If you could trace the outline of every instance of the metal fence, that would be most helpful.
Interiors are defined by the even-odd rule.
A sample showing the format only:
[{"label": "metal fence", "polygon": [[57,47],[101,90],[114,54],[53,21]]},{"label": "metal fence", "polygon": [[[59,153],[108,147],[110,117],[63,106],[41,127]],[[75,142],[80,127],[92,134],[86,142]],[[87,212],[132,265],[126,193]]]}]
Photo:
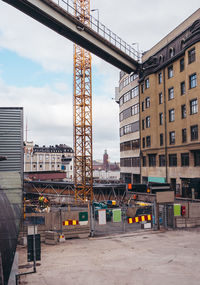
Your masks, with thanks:
[{"label": "metal fence", "polygon": [[[141,53],[133,48],[132,46],[128,44],[118,36],[114,33],[97,19],[91,15],[90,16],[90,28],[98,34],[103,38],[113,45],[132,58],[137,61],[140,61],[141,57]],[[73,0],[50,0],[55,3],[60,7],[73,16],[77,15],[76,16],[76,19],[80,19],[79,18],[82,14],[83,16],[85,11],[76,6],[75,5]]]}]

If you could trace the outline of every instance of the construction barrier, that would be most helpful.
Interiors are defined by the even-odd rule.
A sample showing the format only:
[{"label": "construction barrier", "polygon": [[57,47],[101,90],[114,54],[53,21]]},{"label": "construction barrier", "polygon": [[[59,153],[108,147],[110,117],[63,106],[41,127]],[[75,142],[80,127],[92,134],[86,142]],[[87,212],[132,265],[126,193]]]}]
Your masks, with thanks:
[{"label": "construction barrier", "polygon": [[129,224],[134,223],[143,222],[147,221],[151,221],[152,219],[152,215],[142,215],[144,216],[140,216],[132,218],[128,218],[128,222]]},{"label": "construction barrier", "polygon": [[79,221],[75,220],[66,220],[68,221],[63,221],[63,226],[70,226],[75,225],[79,225]]}]

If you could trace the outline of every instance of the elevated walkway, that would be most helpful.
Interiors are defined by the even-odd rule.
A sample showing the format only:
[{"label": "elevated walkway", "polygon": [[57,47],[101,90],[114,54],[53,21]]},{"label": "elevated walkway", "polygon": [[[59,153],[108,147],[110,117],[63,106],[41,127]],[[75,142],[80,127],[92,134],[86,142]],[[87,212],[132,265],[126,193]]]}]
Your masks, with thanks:
[{"label": "elevated walkway", "polygon": [[11,0],[1,0],[11,5],[41,23],[70,40],[86,49],[111,64],[127,73],[136,72],[139,68],[140,55],[137,51],[106,27],[93,17],[90,14],[90,28],[79,21],[80,15],[77,11],[75,17],[75,10],[73,0],[19,0],[15,1]]}]

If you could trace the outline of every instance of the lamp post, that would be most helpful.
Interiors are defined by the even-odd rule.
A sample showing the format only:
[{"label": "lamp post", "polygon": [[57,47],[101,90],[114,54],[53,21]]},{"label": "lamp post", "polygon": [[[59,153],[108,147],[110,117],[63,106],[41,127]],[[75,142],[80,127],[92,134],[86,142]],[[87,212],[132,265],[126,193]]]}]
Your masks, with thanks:
[{"label": "lamp post", "polygon": [[96,10],[97,14],[97,18],[98,16],[97,21],[97,31],[99,34],[99,9],[92,9],[91,12],[95,12]]}]

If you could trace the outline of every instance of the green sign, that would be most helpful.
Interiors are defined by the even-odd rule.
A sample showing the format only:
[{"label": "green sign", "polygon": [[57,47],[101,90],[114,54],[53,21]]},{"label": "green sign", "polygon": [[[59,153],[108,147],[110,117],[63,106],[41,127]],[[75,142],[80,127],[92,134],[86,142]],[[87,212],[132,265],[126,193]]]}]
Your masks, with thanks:
[{"label": "green sign", "polygon": [[121,209],[114,209],[113,212],[113,222],[121,222]]},{"label": "green sign", "polygon": [[179,204],[174,204],[174,216],[181,216],[181,205]]},{"label": "green sign", "polygon": [[148,182],[164,183],[166,182],[166,179],[163,177],[148,177]]}]

